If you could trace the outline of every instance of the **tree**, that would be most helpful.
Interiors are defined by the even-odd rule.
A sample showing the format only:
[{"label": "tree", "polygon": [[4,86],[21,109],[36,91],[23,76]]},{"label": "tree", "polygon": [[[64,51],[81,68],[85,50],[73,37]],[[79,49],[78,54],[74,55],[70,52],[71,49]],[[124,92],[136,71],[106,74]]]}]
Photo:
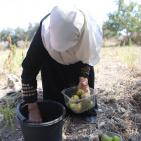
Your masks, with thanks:
[{"label": "tree", "polygon": [[39,26],[39,24],[37,22],[36,24],[32,25],[34,24],[29,24],[27,32],[26,31],[27,36],[27,40],[30,41],[31,41],[34,35],[37,30],[37,29]]},{"label": "tree", "polygon": [[2,30],[0,33],[0,41],[7,41],[7,37],[10,36],[14,35],[13,34],[13,31],[10,29],[6,30]]},{"label": "tree", "polygon": [[21,28],[16,28],[14,31],[14,33],[12,37],[13,44],[14,42],[16,45],[17,41],[21,40],[24,41],[25,41],[27,37],[25,30]]},{"label": "tree", "polygon": [[130,2],[128,5],[124,3],[124,0],[118,0],[117,3],[118,8],[117,9],[114,13],[110,13],[109,16],[109,20],[104,23],[103,29],[105,33],[105,37],[109,37],[107,36],[113,33],[112,35],[117,36],[123,35],[124,32],[126,39],[126,44],[130,44],[130,42],[132,39],[134,33],[137,33],[141,32],[141,6],[134,2]]},{"label": "tree", "polygon": [[39,25],[37,22],[36,24],[32,25],[34,24],[29,24],[29,26],[27,30],[26,30],[22,28],[17,27],[16,29],[12,29],[2,30],[0,33],[0,41],[7,41],[7,37],[11,36],[9,37],[11,37],[12,44],[15,44],[16,45],[18,41],[22,40],[23,41],[31,41],[31,40],[33,37],[35,33],[36,32]]}]

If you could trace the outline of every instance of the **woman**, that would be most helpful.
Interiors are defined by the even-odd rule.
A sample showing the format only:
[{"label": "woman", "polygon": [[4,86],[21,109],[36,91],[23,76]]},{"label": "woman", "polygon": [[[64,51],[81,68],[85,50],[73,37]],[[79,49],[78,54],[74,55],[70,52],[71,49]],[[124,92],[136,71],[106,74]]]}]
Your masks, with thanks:
[{"label": "woman", "polygon": [[22,80],[23,100],[28,104],[29,116],[29,120],[33,122],[40,122],[42,121],[39,110],[37,104],[37,84],[36,77],[41,69],[42,82],[43,88],[43,99],[50,99],[55,100],[64,104],[64,100],[60,90],[72,86],[77,85],[86,92],[88,91],[90,87],[94,88],[94,72],[93,67],[99,60],[99,51],[101,47],[102,39],[102,34],[99,27],[93,19],[88,15],[84,12],[73,7],[67,8],[57,6],[52,9],[51,13],[46,16],[40,23],[40,25],[31,43],[30,47],[24,60],[22,64],[23,69],[22,76]]}]

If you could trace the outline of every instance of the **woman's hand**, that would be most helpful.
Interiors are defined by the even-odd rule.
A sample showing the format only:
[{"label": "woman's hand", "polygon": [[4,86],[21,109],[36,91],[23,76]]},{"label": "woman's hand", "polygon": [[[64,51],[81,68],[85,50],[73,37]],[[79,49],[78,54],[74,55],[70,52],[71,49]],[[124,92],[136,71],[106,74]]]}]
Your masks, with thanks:
[{"label": "woman's hand", "polygon": [[78,88],[82,89],[85,93],[89,93],[90,91],[88,83],[88,78],[82,77],[80,77],[79,80]]},{"label": "woman's hand", "polygon": [[42,120],[39,109],[37,103],[29,103],[28,105],[29,119],[30,122],[39,123],[43,122],[42,121]]}]

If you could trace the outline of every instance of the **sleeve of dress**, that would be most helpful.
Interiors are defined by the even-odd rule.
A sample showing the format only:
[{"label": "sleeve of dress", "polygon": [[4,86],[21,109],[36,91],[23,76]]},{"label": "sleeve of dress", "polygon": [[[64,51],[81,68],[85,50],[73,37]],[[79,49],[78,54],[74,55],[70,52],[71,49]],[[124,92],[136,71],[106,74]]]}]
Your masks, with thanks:
[{"label": "sleeve of dress", "polygon": [[43,45],[41,37],[41,23],[32,41],[28,50],[25,58],[22,63],[22,67],[23,69],[21,77],[22,81],[22,97],[25,103],[29,103],[36,102],[37,100],[37,82],[36,77],[39,72],[42,65],[43,59],[46,51]]},{"label": "sleeve of dress", "polygon": [[91,67],[90,65],[82,63],[81,67],[80,76],[81,77],[83,77],[88,78],[89,76],[90,71]]}]

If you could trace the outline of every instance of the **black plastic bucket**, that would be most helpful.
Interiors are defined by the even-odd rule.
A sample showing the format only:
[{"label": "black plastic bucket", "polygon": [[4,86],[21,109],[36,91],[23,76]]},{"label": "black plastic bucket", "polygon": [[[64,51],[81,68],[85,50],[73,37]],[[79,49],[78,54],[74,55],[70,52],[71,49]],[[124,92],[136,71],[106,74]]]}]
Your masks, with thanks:
[{"label": "black plastic bucket", "polygon": [[61,104],[55,101],[47,100],[43,102],[38,102],[39,107],[43,120],[43,122],[41,123],[32,123],[28,122],[28,112],[27,105],[23,103],[18,104],[16,114],[16,116],[20,124],[22,131],[24,139],[24,141],[62,141],[62,134],[63,120],[66,113],[65,107]]}]

